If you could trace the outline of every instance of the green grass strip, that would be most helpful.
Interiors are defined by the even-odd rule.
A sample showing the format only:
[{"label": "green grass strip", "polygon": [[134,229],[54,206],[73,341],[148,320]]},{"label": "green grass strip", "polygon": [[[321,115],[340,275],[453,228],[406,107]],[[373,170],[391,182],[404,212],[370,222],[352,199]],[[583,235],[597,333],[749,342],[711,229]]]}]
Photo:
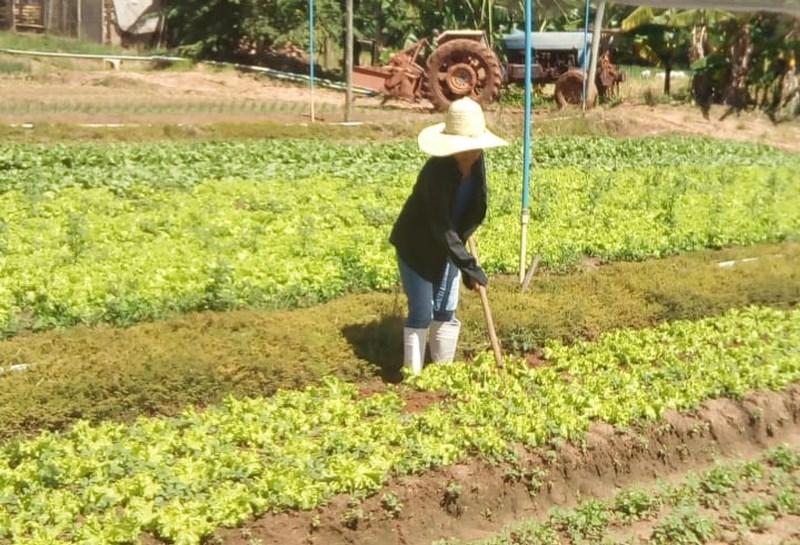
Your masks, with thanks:
[{"label": "green grass strip", "polygon": [[513,443],[537,446],[557,437],[578,440],[594,420],[624,426],[635,421],[656,419],[667,409],[690,409],[708,398],[741,395],[752,389],[780,389],[800,378],[800,311],[779,311],[754,307],[698,322],[678,322],[643,331],[619,331],[602,336],[596,343],[579,343],[570,348],[554,342],[548,348],[552,366],[534,369],[513,360],[500,372],[486,356],[471,365],[435,366],[411,383],[420,388],[448,392],[454,399],[415,415],[403,414],[403,401],[393,392],[359,400],[356,387],[331,379],[325,385],[298,392],[282,392],[270,399],[231,399],[204,412],[189,411],[175,418],[138,419],[134,424],[76,425],[71,431],[8,444],[0,452],[0,539],[18,545],[76,543],[133,543],[142,532],[150,532],[181,545],[196,545],[218,526],[231,526],[267,511],[315,508],[339,493],[365,494],[377,491],[392,475],[418,472],[476,455],[492,459],[509,458]]},{"label": "green grass strip", "polygon": [[68,37],[63,37],[50,34],[39,35],[6,31],[1,31],[0,36],[0,48],[7,49],[36,50],[35,51],[87,54],[130,54],[130,52],[120,47],[114,47]]}]

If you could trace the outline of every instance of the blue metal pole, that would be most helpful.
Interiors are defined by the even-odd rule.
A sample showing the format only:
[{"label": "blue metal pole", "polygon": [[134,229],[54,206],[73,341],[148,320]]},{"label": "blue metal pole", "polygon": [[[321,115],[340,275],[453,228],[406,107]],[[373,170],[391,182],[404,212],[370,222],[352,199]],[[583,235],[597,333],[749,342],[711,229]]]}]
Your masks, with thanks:
[{"label": "blue metal pole", "polygon": [[527,263],[527,228],[529,221],[529,202],[531,167],[532,126],[533,122],[532,92],[533,82],[532,62],[533,58],[532,45],[532,35],[533,11],[532,0],[525,0],[525,98],[523,154],[523,179],[521,225],[520,274],[520,283],[524,280]]},{"label": "blue metal pole", "polygon": [[315,77],[315,14],[314,10],[315,6],[315,0],[308,0],[309,24],[309,72],[310,110],[311,121],[315,122],[315,106],[314,99]]},{"label": "blue metal pole", "polygon": [[588,81],[588,75],[587,64],[589,55],[588,52],[589,45],[588,36],[588,30],[590,10],[590,0],[586,0],[585,11],[584,34],[583,65],[584,81],[582,97],[582,107],[584,111],[586,107]]},{"label": "blue metal pole", "polygon": [[530,175],[531,152],[532,106],[532,81],[533,77],[532,70],[532,0],[525,0],[525,109],[524,132],[524,146],[523,187],[522,206],[523,210],[527,209],[529,205],[529,197]]}]

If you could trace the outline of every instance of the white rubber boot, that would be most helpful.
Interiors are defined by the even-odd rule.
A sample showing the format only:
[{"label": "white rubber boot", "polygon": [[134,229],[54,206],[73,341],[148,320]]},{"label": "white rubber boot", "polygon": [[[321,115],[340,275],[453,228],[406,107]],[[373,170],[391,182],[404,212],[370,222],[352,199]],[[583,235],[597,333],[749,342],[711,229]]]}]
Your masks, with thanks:
[{"label": "white rubber boot", "polygon": [[419,375],[423,368],[426,347],[428,335],[428,329],[419,329],[404,327],[404,365],[415,375]]},{"label": "white rubber boot", "polygon": [[460,321],[454,320],[446,322],[432,321],[430,329],[430,346],[431,358],[434,363],[452,363],[454,358],[458,341],[461,325]]}]

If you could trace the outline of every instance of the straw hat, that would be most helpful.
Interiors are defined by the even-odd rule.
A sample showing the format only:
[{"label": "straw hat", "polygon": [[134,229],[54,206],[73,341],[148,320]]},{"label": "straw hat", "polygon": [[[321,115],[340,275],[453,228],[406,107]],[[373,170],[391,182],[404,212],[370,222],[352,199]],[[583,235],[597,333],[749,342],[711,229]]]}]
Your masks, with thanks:
[{"label": "straw hat", "polygon": [[480,104],[469,98],[462,98],[451,103],[444,122],[435,125],[422,130],[418,137],[419,146],[422,151],[430,155],[439,157],[453,155],[461,152],[480,149],[486,149],[504,146],[509,143],[490,132],[487,128],[484,114]]}]

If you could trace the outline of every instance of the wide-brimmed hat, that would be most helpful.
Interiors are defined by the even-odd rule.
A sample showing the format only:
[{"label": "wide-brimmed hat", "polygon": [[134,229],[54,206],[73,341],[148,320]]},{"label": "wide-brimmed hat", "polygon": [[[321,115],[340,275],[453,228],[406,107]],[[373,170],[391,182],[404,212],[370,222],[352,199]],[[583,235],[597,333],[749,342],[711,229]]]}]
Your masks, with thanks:
[{"label": "wide-brimmed hat", "polygon": [[451,103],[444,122],[423,129],[418,137],[418,143],[421,150],[430,155],[439,157],[452,155],[471,150],[486,149],[504,146],[508,144],[505,140],[495,135],[487,129],[484,113],[480,105],[470,98],[462,98]]}]

